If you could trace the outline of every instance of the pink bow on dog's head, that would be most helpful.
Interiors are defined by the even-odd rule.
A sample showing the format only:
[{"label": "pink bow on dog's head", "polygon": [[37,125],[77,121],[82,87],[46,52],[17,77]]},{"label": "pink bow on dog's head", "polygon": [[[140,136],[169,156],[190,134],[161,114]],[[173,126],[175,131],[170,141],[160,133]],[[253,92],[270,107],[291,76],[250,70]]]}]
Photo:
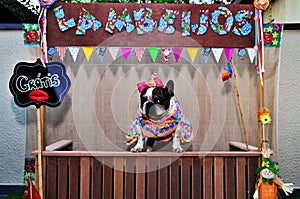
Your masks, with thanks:
[{"label": "pink bow on dog's head", "polygon": [[137,83],[137,86],[140,93],[145,89],[151,87],[159,87],[163,88],[164,86],[163,82],[159,79],[157,74],[155,71],[152,75],[151,79],[146,82],[144,81],[145,82],[141,82]]}]

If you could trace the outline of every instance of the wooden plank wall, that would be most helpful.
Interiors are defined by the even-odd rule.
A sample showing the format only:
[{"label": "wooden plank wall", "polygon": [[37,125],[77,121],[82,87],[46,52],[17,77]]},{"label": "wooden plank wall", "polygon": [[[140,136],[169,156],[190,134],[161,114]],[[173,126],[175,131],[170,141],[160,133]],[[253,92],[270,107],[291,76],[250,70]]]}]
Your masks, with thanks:
[{"label": "wooden plank wall", "polygon": [[260,156],[209,156],[205,157],[193,156],[127,156],[119,157],[115,156],[111,157],[107,156],[102,157],[88,156],[43,156],[46,163],[46,174],[44,178],[45,186],[44,198],[51,199],[108,199],[112,198],[117,199],[210,199],[248,199],[252,198],[256,179],[255,174],[255,169],[259,167]]}]

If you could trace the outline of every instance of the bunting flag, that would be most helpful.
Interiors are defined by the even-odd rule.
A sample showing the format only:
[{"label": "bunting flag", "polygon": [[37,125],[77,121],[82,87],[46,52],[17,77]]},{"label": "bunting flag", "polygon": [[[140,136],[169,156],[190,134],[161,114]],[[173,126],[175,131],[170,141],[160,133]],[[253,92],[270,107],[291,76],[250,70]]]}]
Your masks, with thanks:
[{"label": "bunting flag", "polygon": [[224,51],[228,61],[228,63],[230,63],[232,56],[234,52],[234,48],[224,48]]},{"label": "bunting flag", "polygon": [[80,48],[81,47],[75,47],[71,46],[69,47],[68,48],[70,53],[72,57],[74,62],[76,62]]},{"label": "bunting flag", "polygon": [[190,56],[192,63],[194,62],[196,56],[199,49],[197,48],[187,48],[189,56]]},{"label": "bunting flag", "polygon": [[204,61],[204,63],[207,63],[208,60],[210,55],[211,49],[212,48],[201,48],[201,50],[200,51],[203,57]]},{"label": "bunting flag", "polygon": [[148,48],[148,50],[153,61],[154,62],[156,62],[156,59],[158,55],[159,49],[160,48]]},{"label": "bunting flag", "polygon": [[219,63],[219,61],[223,51],[223,48],[213,48],[211,49],[213,53],[217,63]]},{"label": "bunting flag", "polygon": [[249,57],[251,63],[253,63],[254,60],[256,56],[257,50],[254,48],[248,48],[245,50],[247,50]]},{"label": "bunting flag", "polygon": [[94,48],[95,47],[82,47],[84,53],[87,60],[88,61],[89,61]]},{"label": "bunting flag", "polygon": [[106,47],[96,47],[96,51],[98,58],[101,64],[103,62],[105,53],[106,51]]},{"label": "bunting flag", "polygon": [[163,57],[166,63],[167,62],[169,61],[169,58],[173,51],[172,52],[172,48],[161,48],[161,50]]},{"label": "bunting flag", "polygon": [[56,47],[56,49],[59,55],[61,61],[63,61],[66,53],[67,48],[65,47]]},{"label": "bunting flag", "polygon": [[108,47],[108,49],[114,61],[115,60],[116,60],[117,55],[119,50],[119,47]]},{"label": "bunting flag", "polygon": [[51,47],[47,49],[49,50],[47,52],[48,58],[49,59],[47,60],[52,61],[54,55],[56,51],[56,48],[55,47]]},{"label": "bunting flag", "polygon": [[241,60],[244,61],[244,57],[246,53],[246,49],[242,48],[236,48],[236,50],[235,48],[236,52]]},{"label": "bunting flag", "polygon": [[[80,48],[82,49],[88,62],[90,59],[93,51],[95,47],[95,50],[101,64],[103,62],[105,53],[107,49],[108,49],[113,59],[115,60],[119,51],[119,47],[98,47],[100,46],[94,47],[81,47],[71,46],[69,47],[49,47],[47,51],[48,58],[51,62],[57,50],[60,60],[63,61],[66,54],[67,48],[71,55],[74,62],[76,62],[79,54]],[[251,63],[253,63],[257,53],[257,50],[254,48],[212,48],[187,48],[188,53],[192,62],[194,62],[197,55],[198,50],[200,49],[200,53],[201,53],[206,64],[212,51],[217,63],[219,63],[221,57],[224,49],[228,61],[229,63],[235,51],[243,62],[245,57],[248,52],[249,59]],[[184,48],[148,48],[148,50],[153,61],[155,63],[160,49],[162,54],[167,63],[172,52],[173,52],[176,63],[178,63]],[[146,48],[134,48],[135,54],[139,62],[141,61],[146,49]],[[121,48],[121,50],[125,60],[127,60],[131,54],[132,48]]]},{"label": "bunting flag", "polygon": [[127,60],[131,52],[131,48],[121,48],[121,50],[123,54],[125,60]]},{"label": "bunting flag", "polygon": [[173,49],[174,56],[177,63],[178,63],[180,57],[183,50],[183,48],[173,48],[172,51]]},{"label": "bunting flag", "polygon": [[135,53],[138,60],[140,62],[144,53],[145,49],[146,48],[135,48]]}]

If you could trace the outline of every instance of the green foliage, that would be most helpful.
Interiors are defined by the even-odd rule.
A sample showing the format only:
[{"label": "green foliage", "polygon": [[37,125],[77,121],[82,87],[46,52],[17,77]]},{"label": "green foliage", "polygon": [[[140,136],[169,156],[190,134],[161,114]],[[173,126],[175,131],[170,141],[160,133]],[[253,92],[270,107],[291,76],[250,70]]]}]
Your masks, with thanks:
[{"label": "green foliage", "polygon": [[0,10],[1,14],[0,23],[37,23],[38,19],[38,16],[34,14],[28,9],[24,6],[15,0],[1,0],[0,3]]},{"label": "green foliage", "polygon": [[5,197],[3,198],[6,199],[21,199],[22,195],[23,194],[11,194]]}]

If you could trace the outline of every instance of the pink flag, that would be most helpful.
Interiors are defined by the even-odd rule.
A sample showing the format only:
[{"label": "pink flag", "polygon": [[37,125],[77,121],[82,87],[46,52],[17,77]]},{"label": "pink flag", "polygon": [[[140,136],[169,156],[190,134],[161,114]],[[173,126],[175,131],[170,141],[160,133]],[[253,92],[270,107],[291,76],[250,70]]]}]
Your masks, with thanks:
[{"label": "pink flag", "polygon": [[224,51],[226,55],[228,62],[230,62],[233,54],[234,52],[234,48],[224,48]]},{"label": "pink flag", "polygon": [[183,48],[173,48],[172,51],[173,49],[174,56],[177,63],[178,63],[180,57],[183,50]]},{"label": "pink flag", "polygon": [[135,53],[139,62],[140,62],[144,53],[145,49],[146,48],[135,48]]},{"label": "pink flag", "polygon": [[63,61],[66,53],[67,48],[65,47],[56,47],[58,53],[61,61]]},{"label": "pink flag", "polygon": [[129,56],[131,52],[131,48],[123,48],[121,49],[125,60],[128,59]]}]

